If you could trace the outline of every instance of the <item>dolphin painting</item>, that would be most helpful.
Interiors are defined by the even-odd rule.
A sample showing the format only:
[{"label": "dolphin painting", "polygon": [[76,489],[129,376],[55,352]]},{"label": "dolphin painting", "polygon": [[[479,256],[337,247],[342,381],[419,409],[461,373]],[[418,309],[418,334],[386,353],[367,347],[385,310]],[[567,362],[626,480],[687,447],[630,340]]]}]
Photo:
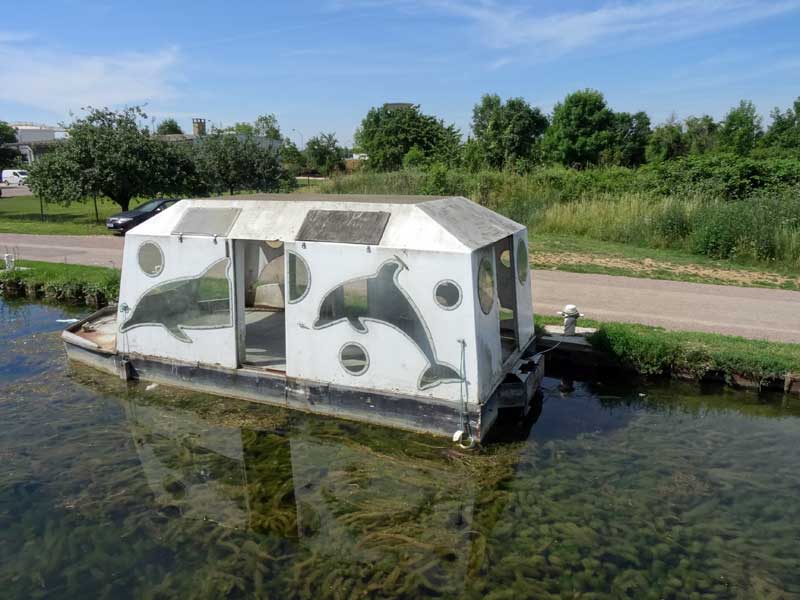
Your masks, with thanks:
[{"label": "dolphin painting", "polygon": [[171,280],[154,286],[145,291],[136,304],[131,315],[121,325],[119,331],[123,333],[136,327],[145,326],[161,326],[182,343],[191,343],[192,339],[183,330],[192,329],[212,329],[230,327],[232,323],[230,308],[230,286],[227,275],[230,259],[226,257],[215,262],[198,276]]},{"label": "dolphin painting", "polygon": [[[375,275],[347,281],[329,292],[322,301],[318,315],[313,325],[315,329],[324,328],[346,320],[358,333],[368,333],[367,322],[372,321],[384,323],[401,331],[413,342],[428,361],[428,365],[419,378],[418,385],[419,389],[426,389],[444,382],[460,382],[462,378],[458,371],[447,364],[437,360],[433,341],[427,326],[417,308],[398,283],[399,272],[408,267],[397,257],[384,263]],[[353,302],[345,302],[345,286],[369,291]]]}]

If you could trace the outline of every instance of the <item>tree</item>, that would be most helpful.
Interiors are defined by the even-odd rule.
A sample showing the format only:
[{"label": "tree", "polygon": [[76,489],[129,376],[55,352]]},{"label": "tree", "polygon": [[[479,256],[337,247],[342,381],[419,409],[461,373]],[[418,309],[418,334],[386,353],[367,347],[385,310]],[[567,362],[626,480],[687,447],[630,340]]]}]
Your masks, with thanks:
[{"label": "tree", "polygon": [[552,159],[566,165],[584,165],[597,164],[604,150],[608,148],[613,138],[612,128],[614,123],[613,112],[608,108],[604,96],[599,91],[588,89],[569,94],[563,101],[555,106],[550,126],[544,136],[543,142],[545,151]]},{"label": "tree", "polygon": [[515,165],[519,159],[530,160],[535,146],[540,140],[548,125],[548,120],[538,107],[533,107],[522,98],[512,98],[503,103],[499,96],[486,94],[473,109],[472,128],[478,147],[482,154],[486,165],[492,168],[502,168]]},{"label": "tree", "polygon": [[289,174],[294,177],[305,171],[308,167],[308,162],[305,154],[299,150],[294,142],[290,138],[286,137],[281,144],[279,155],[282,168]]},{"label": "tree", "polygon": [[204,137],[197,145],[196,154],[198,168],[207,188],[214,192],[228,191],[232,194],[241,189],[254,189],[267,192],[278,191],[286,177],[278,159],[278,152],[267,140],[251,134],[238,134],[221,131],[216,131]]},{"label": "tree", "polygon": [[168,118],[160,122],[155,132],[159,135],[168,135],[183,134],[183,130],[178,123],[174,118]]},{"label": "tree", "polygon": [[31,167],[29,183],[34,192],[48,201],[67,203],[86,199],[90,196],[106,196],[118,204],[122,210],[128,210],[131,198],[138,196],[182,193],[190,190],[196,183],[193,163],[176,146],[152,137],[147,130],[138,125],[148,117],[138,106],[117,111],[106,108],[89,108],[85,117],[76,120],[67,127],[69,137]]},{"label": "tree", "polygon": [[274,114],[268,114],[257,117],[254,123],[255,134],[265,137],[272,140],[281,140],[283,136],[282,135],[277,119]]},{"label": "tree", "polygon": [[340,171],[344,169],[344,163],[345,153],[344,149],[339,146],[335,134],[331,133],[322,133],[309,139],[306,145],[305,152],[308,162],[308,166],[322,174],[329,176],[335,171]]},{"label": "tree", "polygon": [[0,169],[12,166],[19,161],[20,157],[19,153],[13,149],[1,147],[4,144],[15,143],[17,142],[16,131],[4,121],[0,121],[0,165]]},{"label": "tree", "polygon": [[763,134],[762,119],[758,114],[755,105],[750,101],[742,100],[739,105],[728,112],[722,122],[719,132],[719,144],[721,149],[742,156],[748,155],[756,146]]},{"label": "tree", "polygon": [[632,115],[626,112],[614,113],[610,145],[605,153],[603,162],[626,167],[636,167],[644,163],[646,159],[646,149],[651,133],[649,116],[644,112],[638,112]]},{"label": "tree", "polygon": [[794,101],[793,107],[788,108],[785,112],[781,112],[777,107],[771,112],[772,122],[763,140],[763,145],[768,148],[792,151],[800,151],[800,97]]},{"label": "tree", "polygon": [[372,108],[365,117],[355,135],[355,141],[360,150],[368,155],[366,166],[371,169],[384,171],[400,169],[404,157],[412,147],[416,146],[424,155],[427,161],[453,165],[459,158],[460,132],[454,125],[445,125],[442,120],[422,113],[418,105],[406,106],[384,106],[380,108]]},{"label": "tree", "polygon": [[719,127],[715,120],[709,115],[704,115],[700,117],[688,117],[685,121],[684,126],[685,131],[684,140],[687,152],[692,155],[700,155],[709,153],[716,149],[718,144],[718,133]]},{"label": "tree", "polygon": [[682,126],[673,116],[665,123],[656,127],[651,133],[646,150],[646,154],[647,162],[661,162],[674,159],[685,155],[687,151],[686,142]]}]

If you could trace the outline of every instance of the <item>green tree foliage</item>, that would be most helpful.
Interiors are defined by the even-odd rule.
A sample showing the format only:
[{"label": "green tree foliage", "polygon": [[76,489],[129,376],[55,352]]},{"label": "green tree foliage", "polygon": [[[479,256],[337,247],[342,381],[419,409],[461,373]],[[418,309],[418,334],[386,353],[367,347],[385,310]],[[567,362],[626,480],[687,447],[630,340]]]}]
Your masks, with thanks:
[{"label": "green tree foliage", "polygon": [[478,150],[482,153],[485,165],[491,168],[513,167],[521,160],[530,161],[534,156],[534,149],[539,143],[548,125],[548,119],[539,108],[533,107],[522,98],[510,98],[504,104],[497,94],[486,94],[473,109],[472,128]]},{"label": "green tree foliage", "polygon": [[276,116],[272,114],[258,116],[253,123],[245,122],[237,122],[232,126],[221,129],[222,132],[231,133],[235,133],[240,135],[259,136],[265,137],[271,140],[282,141],[282,136]]},{"label": "green tree foliage", "polygon": [[169,144],[151,136],[147,130],[138,125],[147,118],[138,106],[119,110],[89,108],[87,115],[76,120],[68,126],[69,138],[32,165],[29,182],[34,192],[48,201],[64,203],[83,200],[93,195],[109,197],[124,210],[128,210],[131,198],[138,196],[181,193],[193,188],[197,184],[194,166],[189,155],[174,144]]},{"label": "green tree foliage", "polygon": [[677,121],[673,117],[663,124],[656,127],[651,134],[646,149],[646,156],[647,162],[658,163],[674,159],[686,155],[687,151],[687,145],[682,125]]},{"label": "green tree foliage", "polygon": [[278,191],[286,178],[286,174],[280,165],[278,151],[264,138],[250,133],[240,134],[222,131],[215,131],[201,139],[196,146],[196,160],[201,178],[209,191],[217,193],[227,191],[233,194],[240,190],[251,189],[266,192]]},{"label": "green tree foliage", "polygon": [[363,120],[355,135],[355,141],[360,150],[368,155],[367,167],[374,170],[383,171],[399,169],[405,156],[411,148],[415,146],[424,153],[427,161],[453,165],[458,159],[460,147],[460,132],[454,125],[445,125],[442,120],[422,113],[418,104],[408,107],[388,107],[372,108]]},{"label": "green tree foliage", "polygon": [[334,133],[322,133],[309,139],[306,145],[305,152],[309,168],[313,169],[322,174],[328,176],[335,172],[344,170],[344,161],[346,150],[338,145],[338,141]]},{"label": "green tree foliage", "polygon": [[693,155],[703,155],[714,151],[718,145],[718,136],[719,126],[715,120],[709,115],[704,115],[700,117],[689,117],[685,120],[684,125],[685,132],[684,141],[688,154]]},{"label": "green tree foliage", "polygon": [[545,152],[552,160],[567,165],[578,165],[582,166],[598,164],[602,154],[611,144],[613,136],[614,115],[607,105],[603,94],[596,90],[586,89],[569,94],[563,101],[555,106],[550,126],[544,136],[543,144]]},{"label": "green tree foliage", "polygon": [[183,130],[178,123],[174,118],[167,118],[159,123],[159,124],[155,132],[159,135],[168,135],[183,134]]},{"label": "green tree foliage", "polygon": [[783,112],[777,107],[771,112],[772,122],[766,134],[763,139],[763,146],[781,151],[787,151],[792,152],[797,156],[800,152],[800,98],[798,98],[790,108]]},{"label": "green tree foliage", "polygon": [[636,167],[644,163],[646,159],[646,149],[651,133],[649,116],[644,112],[639,112],[632,114],[625,112],[613,114],[610,145],[604,153],[602,162],[606,164],[630,167]]},{"label": "green tree foliage", "polygon": [[[20,157],[19,153],[12,149],[0,147],[0,169],[12,166],[17,163]],[[5,121],[0,121],[0,145],[10,143],[15,143],[17,139],[15,130]]]},{"label": "green tree foliage", "polygon": [[288,174],[294,177],[304,172],[308,169],[308,162],[305,154],[299,150],[294,142],[290,138],[286,137],[281,143],[280,152],[280,161],[283,168]]},{"label": "green tree foliage", "polygon": [[754,150],[763,134],[762,119],[758,114],[755,105],[749,101],[742,100],[739,105],[728,112],[722,122],[719,131],[719,145],[721,150],[731,152],[741,156],[746,156]]}]

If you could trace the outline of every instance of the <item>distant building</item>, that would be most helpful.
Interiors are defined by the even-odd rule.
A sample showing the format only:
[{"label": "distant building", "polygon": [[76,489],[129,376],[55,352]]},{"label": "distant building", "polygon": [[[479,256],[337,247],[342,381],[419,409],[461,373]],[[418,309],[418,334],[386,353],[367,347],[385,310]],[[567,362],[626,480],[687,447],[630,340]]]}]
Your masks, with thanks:
[{"label": "distant building", "polygon": [[14,122],[9,125],[16,131],[17,143],[5,144],[4,147],[15,149],[23,156],[26,163],[31,164],[38,157],[50,150],[60,141],[69,137],[66,128],[28,122]]}]

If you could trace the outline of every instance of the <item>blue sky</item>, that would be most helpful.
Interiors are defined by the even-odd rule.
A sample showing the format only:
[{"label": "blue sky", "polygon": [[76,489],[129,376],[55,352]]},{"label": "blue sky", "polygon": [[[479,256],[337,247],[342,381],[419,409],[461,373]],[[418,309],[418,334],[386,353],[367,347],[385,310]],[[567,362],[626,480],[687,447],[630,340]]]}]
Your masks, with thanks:
[{"label": "blue sky", "polygon": [[298,142],[322,131],[333,131],[347,144],[368,108],[389,101],[419,102],[424,110],[456,124],[467,134],[473,105],[486,92],[523,97],[547,111],[569,91],[587,87],[601,89],[615,110],[646,110],[657,123],[675,113],[679,118],[705,113],[720,117],[741,98],[752,99],[766,117],[774,106],[787,107],[800,93],[800,0],[577,0],[520,2],[511,0],[321,0],[317,2],[219,2],[172,0],[124,2],[41,0],[7,12],[0,33],[0,120],[57,123],[86,105],[147,104],[146,111],[157,119],[174,115],[187,130],[194,115],[224,125],[275,112],[284,131]]}]

